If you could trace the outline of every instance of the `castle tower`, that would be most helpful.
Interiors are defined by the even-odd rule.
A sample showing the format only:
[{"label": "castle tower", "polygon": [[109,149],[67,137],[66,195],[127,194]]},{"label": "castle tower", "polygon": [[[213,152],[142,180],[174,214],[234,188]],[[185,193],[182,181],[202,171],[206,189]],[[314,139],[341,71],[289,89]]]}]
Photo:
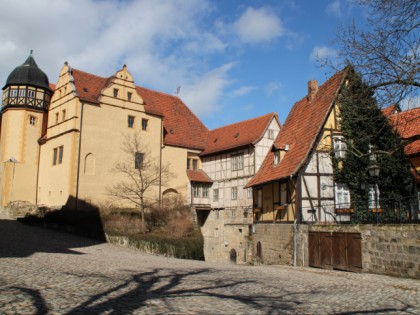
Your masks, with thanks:
[{"label": "castle tower", "polygon": [[8,77],[3,89],[0,119],[0,207],[6,207],[10,202],[19,201],[25,201],[36,205],[37,195],[37,186],[39,155],[40,150],[38,141],[44,133],[47,111],[52,93],[47,75],[37,66],[31,51],[30,55],[24,63],[13,70]]}]

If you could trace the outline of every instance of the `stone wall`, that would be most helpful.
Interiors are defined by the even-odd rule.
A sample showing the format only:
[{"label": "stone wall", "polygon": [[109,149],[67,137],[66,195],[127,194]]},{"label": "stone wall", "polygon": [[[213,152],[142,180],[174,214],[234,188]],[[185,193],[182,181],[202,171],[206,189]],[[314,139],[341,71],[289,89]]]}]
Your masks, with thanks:
[{"label": "stone wall", "polygon": [[420,225],[416,224],[405,224],[403,225],[316,225],[308,226],[302,225],[298,226],[298,231],[297,238],[298,242],[297,255],[297,265],[304,266],[308,266],[308,231],[336,232],[361,233],[362,241],[362,260],[363,272],[371,273],[384,274],[396,276],[416,278],[420,279]]},{"label": "stone wall", "polygon": [[[252,237],[252,243],[254,263],[292,265],[293,263],[293,224],[256,224],[254,227],[254,231]],[[258,243],[260,243],[261,253],[260,258],[257,252]]]}]

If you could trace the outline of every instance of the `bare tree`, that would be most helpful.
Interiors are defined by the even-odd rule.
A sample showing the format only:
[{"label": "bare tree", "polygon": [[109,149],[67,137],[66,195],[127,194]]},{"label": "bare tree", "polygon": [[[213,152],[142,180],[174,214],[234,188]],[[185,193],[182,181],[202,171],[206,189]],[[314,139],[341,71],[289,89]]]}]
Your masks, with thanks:
[{"label": "bare tree", "polygon": [[420,83],[419,72],[420,34],[420,2],[416,0],[352,0],[356,3],[368,9],[367,26],[362,29],[354,22],[349,25],[342,25],[338,27],[336,42],[338,46],[338,55],[341,67],[345,64],[351,63],[357,72],[361,73],[364,80],[374,91],[379,103],[382,107],[398,103],[404,100],[418,100]]},{"label": "bare tree", "polygon": [[140,210],[142,223],[143,233],[145,230],[145,211],[151,201],[157,199],[150,192],[151,188],[164,186],[173,175],[169,169],[169,164],[161,165],[159,156],[154,156],[142,140],[139,132],[134,134],[127,134],[123,136],[122,149],[124,155],[120,160],[116,162],[112,170],[114,172],[123,175],[124,179],[107,188],[108,194],[120,200],[131,202]]}]

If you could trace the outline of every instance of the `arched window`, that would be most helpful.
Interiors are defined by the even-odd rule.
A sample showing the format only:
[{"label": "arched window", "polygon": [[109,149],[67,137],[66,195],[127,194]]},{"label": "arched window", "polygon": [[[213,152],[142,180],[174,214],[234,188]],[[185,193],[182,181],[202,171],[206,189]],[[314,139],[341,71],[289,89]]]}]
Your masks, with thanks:
[{"label": "arched window", "polygon": [[256,254],[257,258],[262,259],[262,247],[261,242],[258,242],[256,248]]},{"label": "arched window", "polygon": [[85,157],[84,172],[85,175],[94,175],[95,171],[95,158],[93,154],[92,153],[88,153]]}]

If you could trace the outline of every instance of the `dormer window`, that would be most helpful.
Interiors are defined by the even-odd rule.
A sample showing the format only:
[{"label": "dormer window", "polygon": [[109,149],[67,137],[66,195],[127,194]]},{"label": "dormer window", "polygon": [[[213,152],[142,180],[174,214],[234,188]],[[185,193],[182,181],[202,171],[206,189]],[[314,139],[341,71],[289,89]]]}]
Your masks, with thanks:
[{"label": "dormer window", "polygon": [[119,90],[115,88],[113,90],[113,95],[114,97],[118,97],[118,92]]},{"label": "dormer window", "polygon": [[280,151],[278,150],[276,151],[274,151],[274,165],[278,165],[280,161]]}]

